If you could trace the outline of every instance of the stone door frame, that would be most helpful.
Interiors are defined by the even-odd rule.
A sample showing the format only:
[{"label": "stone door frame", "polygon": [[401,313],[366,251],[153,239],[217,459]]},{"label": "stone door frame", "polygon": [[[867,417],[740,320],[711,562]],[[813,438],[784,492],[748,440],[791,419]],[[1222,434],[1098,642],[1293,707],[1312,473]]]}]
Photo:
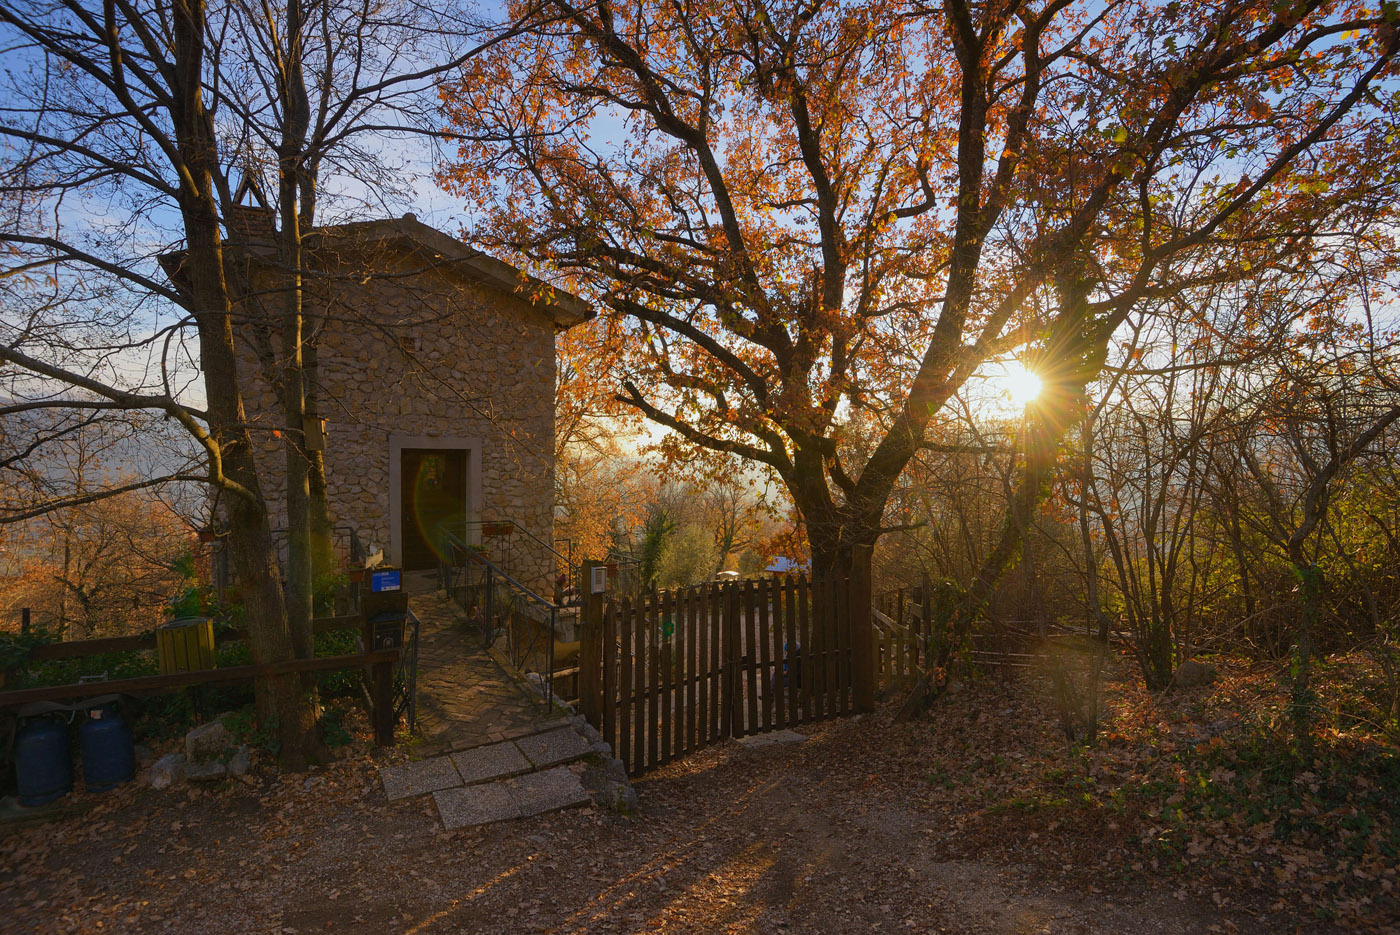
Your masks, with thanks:
[{"label": "stone door frame", "polygon": [[389,441],[389,561],[397,567],[402,567],[403,559],[402,500],[402,453],[404,449],[464,450],[466,454],[464,467],[468,514],[467,541],[474,544],[479,538],[480,530],[471,526],[471,519],[480,519],[482,503],[481,459],[483,442],[481,438],[435,435],[418,436],[390,434]]}]

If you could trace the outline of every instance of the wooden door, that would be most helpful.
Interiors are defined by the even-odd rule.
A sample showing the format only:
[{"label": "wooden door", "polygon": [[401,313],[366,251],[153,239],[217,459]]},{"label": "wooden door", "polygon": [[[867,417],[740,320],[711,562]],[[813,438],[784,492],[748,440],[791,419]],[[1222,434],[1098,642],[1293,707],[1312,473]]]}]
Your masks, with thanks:
[{"label": "wooden door", "polygon": [[434,569],[441,558],[448,558],[443,534],[449,531],[464,541],[467,512],[467,452],[463,449],[403,449],[401,453],[401,518],[403,566],[406,570]]}]

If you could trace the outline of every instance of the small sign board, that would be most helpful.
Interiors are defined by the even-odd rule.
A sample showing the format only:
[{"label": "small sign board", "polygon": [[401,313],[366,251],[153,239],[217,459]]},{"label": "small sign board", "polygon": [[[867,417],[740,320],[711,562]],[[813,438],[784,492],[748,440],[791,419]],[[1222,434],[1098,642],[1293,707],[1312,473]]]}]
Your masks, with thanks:
[{"label": "small sign board", "polygon": [[374,593],[397,591],[401,590],[401,572],[397,570],[385,570],[371,572],[370,590]]},{"label": "small sign board", "polygon": [[606,566],[600,565],[591,566],[590,573],[590,593],[596,594],[603,593],[607,590],[607,570]]}]

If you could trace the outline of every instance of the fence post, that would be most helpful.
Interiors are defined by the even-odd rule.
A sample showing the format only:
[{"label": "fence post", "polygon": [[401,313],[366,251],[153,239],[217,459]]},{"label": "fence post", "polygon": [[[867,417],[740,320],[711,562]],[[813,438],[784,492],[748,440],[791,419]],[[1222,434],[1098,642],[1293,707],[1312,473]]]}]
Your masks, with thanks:
[{"label": "fence post", "polygon": [[722,661],[724,674],[721,719],[722,738],[740,736],[742,729],[742,690],[739,667],[742,655],[740,619],[740,592],[737,585],[730,583],[723,586],[724,595],[722,605],[723,651]]},{"label": "fence post", "polygon": [[852,688],[855,709],[860,712],[874,711],[876,681],[874,639],[871,610],[872,592],[871,574],[872,546],[858,544],[853,550],[853,558],[847,596],[852,644]]},{"label": "fence post", "polygon": [[393,661],[375,662],[371,667],[372,697],[373,706],[372,715],[376,746],[380,747],[393,746],[394,740]]},{"label": "fence post", "polygon": [[589,560],[582,563],[583,583],[583,597],[580,615],[579,699],[581,713],[596,727],[601,728],[602,696],[603,683],[602,672],[602,623],[606,592],[594,590],[594,568],[605,568],[605,563]]}]

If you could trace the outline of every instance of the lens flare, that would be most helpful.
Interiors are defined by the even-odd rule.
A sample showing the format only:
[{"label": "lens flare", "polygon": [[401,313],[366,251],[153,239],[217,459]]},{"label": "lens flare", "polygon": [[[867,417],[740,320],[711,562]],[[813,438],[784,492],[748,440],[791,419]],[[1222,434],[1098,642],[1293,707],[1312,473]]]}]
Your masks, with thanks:
[{"label": "lens flare", "polygon": [[1041,378],[1025,369],[1018,364],[1008,367],[1007,374],[1003,377],[1004,391],[1005,395],[1014,405],[1021,406],[1027,405],[1035,400],[1041,392],[1043,386]]}]

